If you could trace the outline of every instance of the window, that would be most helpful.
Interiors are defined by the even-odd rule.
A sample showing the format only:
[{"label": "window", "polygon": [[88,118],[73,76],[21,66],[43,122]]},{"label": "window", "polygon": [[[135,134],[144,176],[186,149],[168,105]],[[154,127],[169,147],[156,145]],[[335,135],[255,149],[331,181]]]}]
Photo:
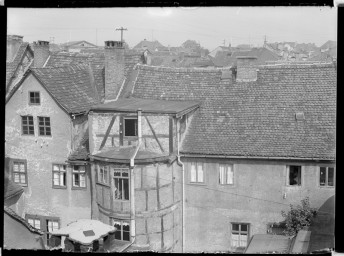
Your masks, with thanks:
[{"label": "window", "polygon": [[106,184],[110,183],[108,181],[108,174],[109,176],[108,170],[108,166],[99,165],[97,166],[98,170],[98,182],[101,183]]},{"label": "window", "polygon": [[39,230],[41,229],[41,227],[40,223],[41,223],[39,218],[27,218],[28,223],[32,226]]},{"label": "window", "polygon": [[332,167],[320,167],[320,186],[324,186],[333,187],[335,183],[335,169]]},{"label": "window", "polygon": [[129,176],[128,169],[121,169],[117,168],[115,169],[114,170],[114,179],[113,177],[114,185],[114,199],[117,200],[129,200]]},{"label": "window", "polygon": [[53,187],[66,187],[66,165],[60,164],[53,164]]},{"label": "window", "polygon": [[35,105],[39,105],[40,103],[40,92],[29,92],[29,100],[30,104]]},{"label": "window", "polygon": [[44,136],[51,136],[51,130],[50,121],[50,117],[38,117],[38,122],[39,122],[38,126],[39,130],[39,135]]},{"label": "window", "polygon": [[138,124],[137,122],[137,118],[125,118],[124,121],[124,136],[137,136],[137,129]]},{"label": "window", "polygon": [[249,224],[237,223],[232,223],[231,236],[231,244],[232,248],[244,248],[248,245],[247,244],[249,236]]},{"label": "window", "polygon": [[[59,224],[58,220],[46,219],[46,229],[47,227],[46,231],[49,232],[54,231],[59,229]],[[46,240],[47,245],[50,246],[50,242],[49,240],[51,236],[49,233],[47,233]]]},{"label": "window", "polygon": [[72,183],[74,188],[86,188],[86,175],[85,166],[81,166],[75,165],[73,166],[72,175]]},{"label": "window", "polygon": [[23,185],[27,185],[27,171],[26,160],[13,160],[12,165],[12,176],[13,182],[19,184]]},{"label": "window", "polygon": [[22,116],[22,134],[25,135],[34,135],[34,125],[33,116]]},{"label": "window", "polygon": [[116,229],[115,234],[115,239],[120,240],[126,241],[130,241],[130,227],[129,223],[124,221],[115,220],[114,219],[113,224]]},{"label": "window", "polygon": [[289,172],[288,177],[288,185],[295,186],[301,186],[301,166],[291,166],[293,165],[289,166],[288,167]]},{"label": "window", "polygon": [[234,184],[234,174],[233,165],[220,165],[219,168],[219,184],[223,184],[221,185],[228,184]]},{"label": "window", "polygon": [[199,183],[203,183],[204,181],[204,174],[203,167],[202,163],[191,163],[191,167],[190,174],[191,174],[190,181],[192,182]]}]

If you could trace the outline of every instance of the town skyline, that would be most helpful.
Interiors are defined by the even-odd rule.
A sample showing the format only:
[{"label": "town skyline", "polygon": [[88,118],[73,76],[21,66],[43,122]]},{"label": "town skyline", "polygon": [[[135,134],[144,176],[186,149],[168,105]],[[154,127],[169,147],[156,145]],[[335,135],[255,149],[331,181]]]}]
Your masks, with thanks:
[{"label": "town skyline", "polygon": [[[194,40],[210,51],[219,46],[249,44],[255,47],[263,46],[265,38],[268,42],[284,42],[313,43],[319,47],[329,40],[336,41],[337,27],[336,19],[337,15],[336,8],[324,7],[196,7],[192,8],[111,8],[71,9],[32,9],[24,8],[8,9],[8,15],[7,34],[15,34],[23,36],[25,41],[30,42],[41,40],[51,41],[58,44],[70,41],[84,40],[102,47],[105,40],[121,40],[121,31],[115,30],[122,27],[128,29],[123,32],[123,38],[131,48],[143,40],[158,41],[165,46],[179,46],[187,40]],[[290,17],[294,17],[291,23]]]}]

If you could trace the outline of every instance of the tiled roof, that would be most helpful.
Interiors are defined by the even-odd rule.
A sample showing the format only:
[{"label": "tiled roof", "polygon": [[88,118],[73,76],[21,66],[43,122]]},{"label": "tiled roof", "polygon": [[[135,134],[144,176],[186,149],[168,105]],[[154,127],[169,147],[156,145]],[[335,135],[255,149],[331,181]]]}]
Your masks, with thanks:
[{"label": "tiled roof", "polygon": [[10,179],[6,173],[5,172],[4,183],[4,199],[5,201],[10,199],[15,196],[21,195],[24,191],[24,189],[19,185],[15,183]]},{"label": "tiled roof", "polygon": [[18,215],[10,208],[6,206],[4,206],[4,212],[16,220],[21,223],[32,232],[36,233],[40,235],[43,235],[43,232],[30,225],[26,220]]},{"label": "tiled roof", "polygon": [[20,46],[18,50],[14,59],[10,62],[6,62],[6,88],[14,74],[18,67],[21,61],[26,50],[28,49],[29,43],[23,42]]},{"label": "tiled roof", "polygon": [[87,128],[83,136],[83,137],[80,142],[79,146],[69,155],[68,160],[71,161],[84,161],[89,159],[88,154],[89,156],[89,131]]},{"label": "tiled roof", "polygon": [[76,113],[86,111],[93,105],[98,103],[93,85],[91,84],[90,73],[89,69],[87,65],[72,65],[61,67],[52,68],[54,67],[44,68],[31,68],[32,71],[37,78],[41,81],[56,100],[68,113]]},{"label": "tiled roof", "polygon": [[[221,70],[206,70],[178,69],[136,65],[139,70],[138,75],[132,96],[138,98],[176,100],[199,100],[203,102],[192,120],[188,131],[183,142],[181,152],[183,153],[253,157],[304,158],[335,159],[336,87],[336,71],[333,64],[317,65],[281,65],[260,67],[257,81],[247,83],[233,82],[229,79],[221,80]],[[295,115],[299,112],[304,112],[305,120],[296,121]]]},{"label": "tiled roof", "polygon": [[161,48],[161,47],[165,48],[161,43],[157,41],[152,41],[144,40],[142,41],[132,48],[135,49],[142,48],[146,47],[149,50],[153,52],[157,48]]}]

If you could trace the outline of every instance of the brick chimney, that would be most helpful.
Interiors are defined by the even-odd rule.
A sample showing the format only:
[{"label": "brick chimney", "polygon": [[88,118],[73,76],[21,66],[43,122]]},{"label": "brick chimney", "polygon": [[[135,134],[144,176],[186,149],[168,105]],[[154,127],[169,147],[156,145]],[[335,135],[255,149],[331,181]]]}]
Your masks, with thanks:
[{"label": "brick chimney", "polygon": [[124,51],[124,47],[123,42],[119,41],[105,41],[105,101],[108,101],[116,99],[118,93],[122,85],[123,81],[125,77],[125,66]]},{"label": "brick chimney", "polygon": [[6,61],[8,62],[12,62],[15,57],[18,50],[20,46],[23,42],[23,36],[15,35],[8,35],[7,38],[7,48]]},{"label": "brick chimney", "polygon": [[40,41],[34,42],[34,67],[40,68],[43,67],[48,58],[50,54],[49,47],[49,42],[47,41],[42,41],[38,40]]},{"label": "brick chimney", "polygon": [[257,57],[253,56],[238,56],[237,59],[236,82],[247,82],[256,81],[257,79]]}]

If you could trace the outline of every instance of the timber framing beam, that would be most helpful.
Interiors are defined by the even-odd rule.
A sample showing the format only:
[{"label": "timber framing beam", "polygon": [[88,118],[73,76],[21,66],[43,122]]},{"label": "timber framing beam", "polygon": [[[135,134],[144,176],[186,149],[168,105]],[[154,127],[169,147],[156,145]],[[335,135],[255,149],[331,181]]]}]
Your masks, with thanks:
[{"label": "timber framing beam", "polygon": [[157,136],[156,135],[156,134],[150,122],[147,117],[146,115],[145,118],[152,132],[154,137],[158,144],[162,152],[164,153],[164,150]]},{"label": "timber framing beam", "polygon": [[99,149],[100,150],[104,147],[107,139],[112,128],[117,116],[115,114],[112,118],[108,127],[105,135]]}]

